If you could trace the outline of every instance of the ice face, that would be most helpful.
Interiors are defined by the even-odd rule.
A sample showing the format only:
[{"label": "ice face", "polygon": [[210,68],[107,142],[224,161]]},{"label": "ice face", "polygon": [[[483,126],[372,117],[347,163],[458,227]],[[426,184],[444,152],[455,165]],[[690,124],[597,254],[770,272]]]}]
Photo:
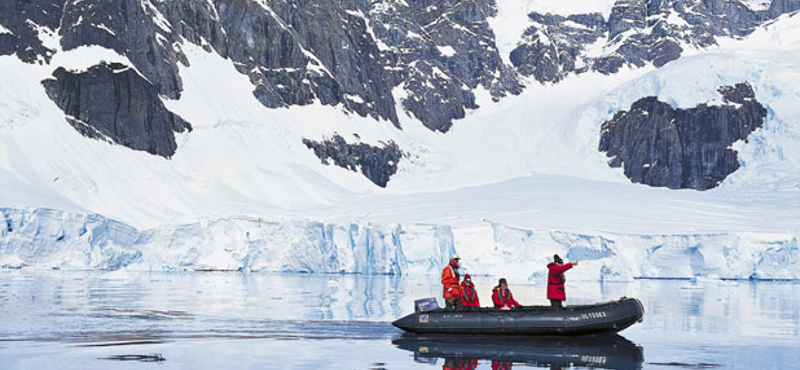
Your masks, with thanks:
[{"label": "ice face", "polygon": [[77,215],[47,209],[25,210],[2,209],[0,241],[0,266],[11,268],[33,267],[39,268],[116,270],[120,268],[155,271],[210,270],[321,273],[345,273],[401,275],[407,273],[425,273],[445,264],[453,251],[452,235],[448,228],[434,225],[405,225],[329,224],[307,221],[268,222],[257,218],[228,218],[140,231],[125,224],[96,215]]},{"label": "ice face", "polygon": [[800,279],[800,251],[795,233],[733,233],[686,235],[643,235],[600,233],[592,235],[573,232],[525,229],[496,223],[475,227],[418,224],[404,225],[385,225],[364,223],[332,224],[308,221],[268,221],[256,218],[235,217],[143,230],[97,215],[72,214],[48,209],[23,210],[3,208],[0,220],[0,266],[7,268],[131,270],[156,271],[203,271],[212,270],[260,272],[337,273],[376,275],[403,275],[436,276],[452,254],[458,253],[462,259],[462,274],[502,276],[516,280],[544,281],[547,272],[546,265],[555,253],[581,264],[567,273],[568,279],[601,281],[630,280],[635,278],[714,277],[741,279]]}]

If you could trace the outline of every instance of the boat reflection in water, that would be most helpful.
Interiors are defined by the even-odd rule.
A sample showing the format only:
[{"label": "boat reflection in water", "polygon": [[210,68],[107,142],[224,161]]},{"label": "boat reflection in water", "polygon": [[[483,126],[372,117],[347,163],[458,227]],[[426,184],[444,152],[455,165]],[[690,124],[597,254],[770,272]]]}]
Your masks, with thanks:
[{"label": "boat reflection in water", "polygon": [[618,335],[601,335],[577,337],[515,337],[426,335],[405,334],[393,340],[393,344],[401,349],[413,352],[415,361],[434,364],[439,359],[444,360],[443,369],[477,369],[479,362],[490,361],[492,370],[507,370],[517,363],[527,367],[536,367],[554,369],[566,369],[574,367],[599,369],[640,370],[644,361],[642,348]]}]

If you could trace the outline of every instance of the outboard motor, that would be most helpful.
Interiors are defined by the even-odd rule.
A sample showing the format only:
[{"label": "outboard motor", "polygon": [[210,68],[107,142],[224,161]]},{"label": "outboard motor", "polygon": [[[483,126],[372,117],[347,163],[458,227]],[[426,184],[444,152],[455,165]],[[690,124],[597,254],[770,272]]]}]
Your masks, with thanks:
[{"label": "outboard motor", "polygon": [[432,298],[427,298],[415,300],[415,312],[423,312],[427,311],[436,310],[440,308],[436,299],[431,297]]}]

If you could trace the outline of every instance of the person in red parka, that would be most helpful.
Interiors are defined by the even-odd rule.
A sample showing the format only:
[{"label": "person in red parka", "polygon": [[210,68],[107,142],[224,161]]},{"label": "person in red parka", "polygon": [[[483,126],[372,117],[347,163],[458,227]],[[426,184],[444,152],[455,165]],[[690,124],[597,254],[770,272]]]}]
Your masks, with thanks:
[{"label": "person in red parka", "polygon": [[521,306],[513,297],[513,295],[507,285],[507,282],[505,278],[501,278],[497,287],[494,288],[492,297],[495,309],[502,310],[509,310],[517,308],[521,308]]},{"label": "person in red parka", "polygon": [[460,258],[456,255],[451,258],[448,265],[443,270],[441,278],[441,282],[443,286],[443,298],[445,299],[446,309],[455,310],[461,309],[461,287],[459,284],[460,277],[458,271]]},{"label": "person in red parka", "polygon": [[492,370],[511,370],[514,363],[510,362],[504,362],[492,360]]},{"label": "person in red parka", "polygon": [[477,369],[478,365],[478,360],[476,359],[464,359],[466,360],[462,360],[462,366],[464,370],[473,370]]},{"label": "person in red parka", "polygon": [[576,260],[574,263],[569,263],[565,264],[558,254],[554,254],[554,262],[547,265],[549,271],[548,276],[547,297],[550,301],[553,308],[563,308],[563,302],[566,298],[565,289],[565,279],[564,272],[570,269],[574,266],[577,266],[579,261]]},{"label": "person in red parka", "polygon": [[471,280],[471,276],[465,273],[464,280],[461,284],[462,292],[462,306],[469,310],[473,310],[480,307],[479,297],[478,296],[474,285]]},{"label": "person in red parka", "polygon": [[444,365],[443,363],[442,370],[464,370],[462,361],[461,359],[451,358],[445,358]]}]

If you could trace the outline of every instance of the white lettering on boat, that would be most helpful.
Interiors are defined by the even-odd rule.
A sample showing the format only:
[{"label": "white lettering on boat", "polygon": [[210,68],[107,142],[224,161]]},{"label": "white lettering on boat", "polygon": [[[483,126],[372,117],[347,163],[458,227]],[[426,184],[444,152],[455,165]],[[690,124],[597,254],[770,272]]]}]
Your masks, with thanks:
[{"label": "white lettering on boat", "polygon": [[463,315],[461,314],[447,314],[442,316],[443,319],[456,319],[463,318]]},{"label": "white lettering on boat", "polygon": [[580,315],[581,319],[588,319],[603,318],[607,317],[607,315],[605,311],[598,311],[600,312],[595,312],[585,313]]},{"label": "white lettering on boat", "polygon": [[606,356],[581,356],[581,361],[582,363],[601,364],[605,364],[607,361]]}]

